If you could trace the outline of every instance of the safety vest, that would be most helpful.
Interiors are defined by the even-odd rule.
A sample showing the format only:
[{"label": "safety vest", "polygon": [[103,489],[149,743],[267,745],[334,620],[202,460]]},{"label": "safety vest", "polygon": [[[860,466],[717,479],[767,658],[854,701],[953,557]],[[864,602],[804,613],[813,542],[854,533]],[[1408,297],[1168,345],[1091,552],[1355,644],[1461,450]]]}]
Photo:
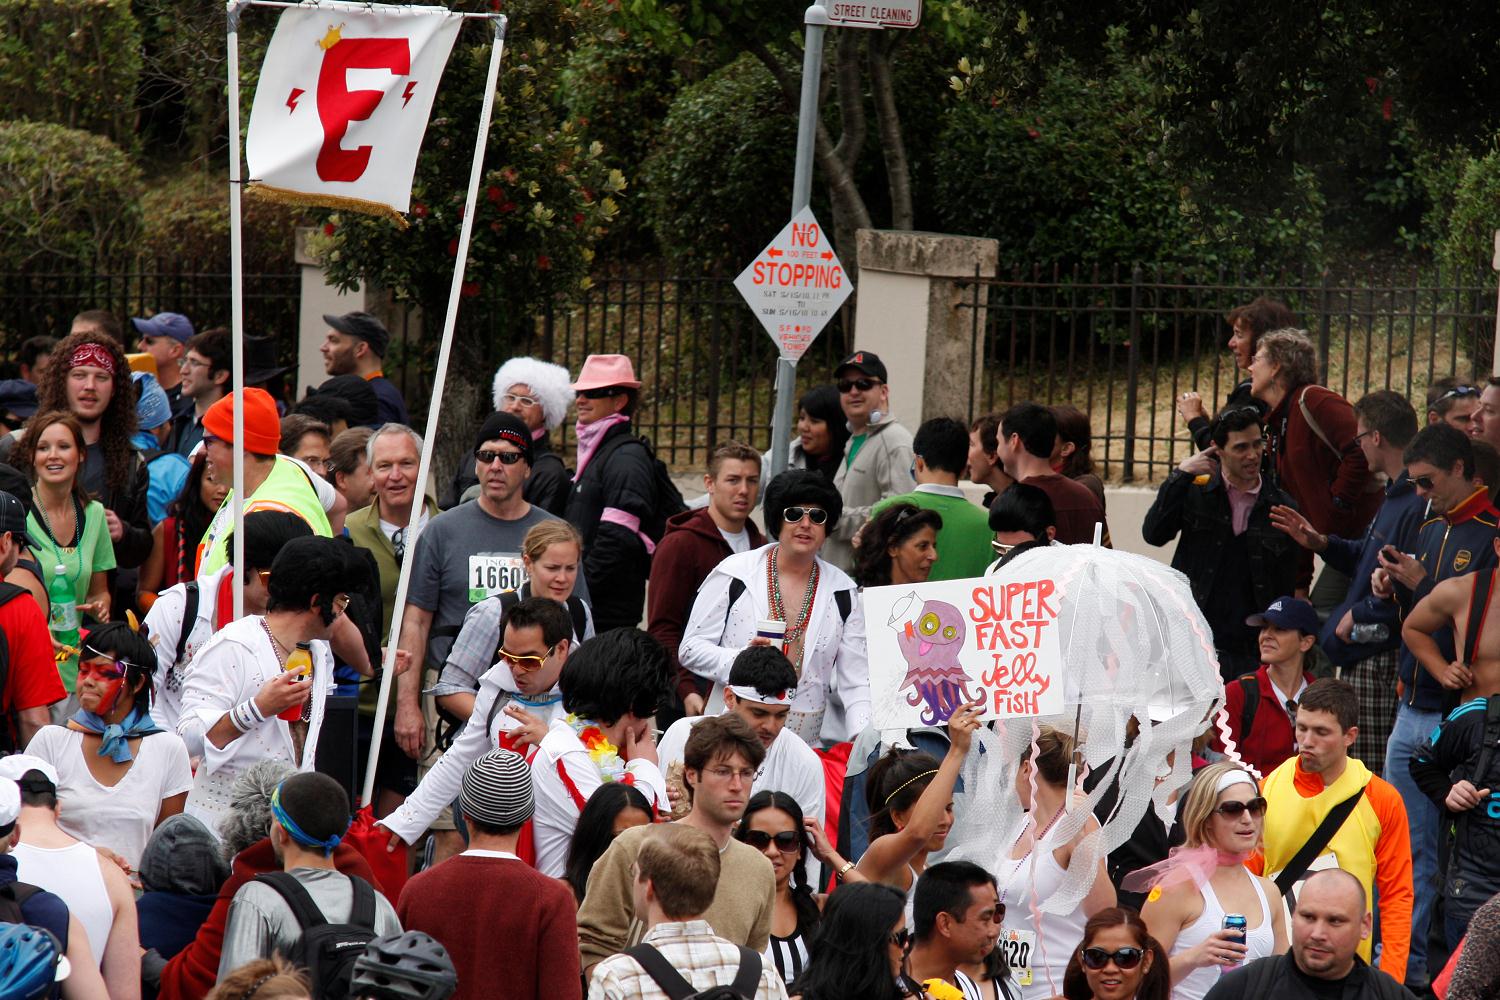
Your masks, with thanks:
[{"label": "safety vest", "polygon": [[[294,460],[278,455],[270,473],[244,506],[245,514],[257,511],[286,511],[296,514],[309,524],[316,536],[332,537],[331,525],[308,475]],[[210,524],[198,548],[197,559],[197,575],[211,573],[228,563],[226,540],[233,528],[232,488]]]}]

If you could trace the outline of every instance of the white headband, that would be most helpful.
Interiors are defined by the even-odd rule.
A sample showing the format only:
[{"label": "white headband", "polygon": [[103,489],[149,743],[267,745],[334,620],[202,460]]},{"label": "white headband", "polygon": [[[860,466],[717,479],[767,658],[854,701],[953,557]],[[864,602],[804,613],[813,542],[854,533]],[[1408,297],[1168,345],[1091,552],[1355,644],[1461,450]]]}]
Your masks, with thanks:
[{"label": "white headband", "polygon": [[735,694],[740,699],[756,703],[775,705],[785,705],[790,706],[795,695],[795,688],[788,688],[771,695],[766,695],[753,687],[729,684],[726,688]]},{"label": "white headband", "polygon": [[1222,794],[1226,789],[1241,783],[1247,783],[1258,789],[1258,782],[1249,772],[1242,770],[1233,770],[1227,772],[1220,777],[1215,788],[1215,795]]}]

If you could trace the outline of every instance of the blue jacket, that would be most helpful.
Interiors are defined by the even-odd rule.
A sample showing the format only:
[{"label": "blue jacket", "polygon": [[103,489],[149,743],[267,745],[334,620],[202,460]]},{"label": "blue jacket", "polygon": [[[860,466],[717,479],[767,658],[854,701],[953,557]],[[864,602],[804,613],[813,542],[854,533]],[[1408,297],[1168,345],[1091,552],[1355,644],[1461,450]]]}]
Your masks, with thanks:
[{"label": "blue jacket", "polygon": [[[1427,574],[1412,591],[1396,585],[1396,599],[1400,605],[1402,618],[1441,580],[1496,567],[1497,561],[1493,543],[1500,526],[1500,513],[1491,503],[1486,489],[1478,489],[1446,515],[1429,519],[1420,526],[1414,551]],[[1441,711],[1450,695],[1403,645],[1398,675],[1403,686],[1401,700],[1414,708],[1426,711]],[[1451,627],[1434,632],[1433,637],[1445,657],[1451,660],[1456,655]]]},{"label": "blue jacket", "polygon": [[[1351,577],[1351,583],[1344,601],[1330,613],[1319,637],[1319,644],[1334,666],[1344,667],[1400,646],[1400,613],[1397,605],[1375,598],[1371,592],[1370,577],[1378,565],[1378,553],[1385,544],[1393,545],[1400,552],[1413,552],[1417,532],[1424,519],[1427,502],[1417,494],[1404,469],[1385,489],[1385,498],[1365,534],[1358,540],[1329,535],[1327,548],[1322,554],[1324,561],[1338,571]],[[1385,640],[1372,643],[1350,643],[1337,637],[1336,629],[1346,612],[1351,612],[1355,624],[1385,624],[1390,632]]]}]

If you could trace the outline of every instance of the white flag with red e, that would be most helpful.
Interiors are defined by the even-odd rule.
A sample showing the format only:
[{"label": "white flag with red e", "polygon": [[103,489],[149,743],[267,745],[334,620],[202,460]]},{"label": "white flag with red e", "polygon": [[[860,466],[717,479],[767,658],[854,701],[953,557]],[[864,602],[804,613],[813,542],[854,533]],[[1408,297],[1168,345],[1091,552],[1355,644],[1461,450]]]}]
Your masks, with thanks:
[{"label": "white flag with red e", "polygon": [[323,2],[286,9],[281,13],[264,60],[251,111],[245,151],[251,192],[274,199],[388,215],[400,221],[409,207],[414,170],[441,76],[463,18],[443,7]]}]

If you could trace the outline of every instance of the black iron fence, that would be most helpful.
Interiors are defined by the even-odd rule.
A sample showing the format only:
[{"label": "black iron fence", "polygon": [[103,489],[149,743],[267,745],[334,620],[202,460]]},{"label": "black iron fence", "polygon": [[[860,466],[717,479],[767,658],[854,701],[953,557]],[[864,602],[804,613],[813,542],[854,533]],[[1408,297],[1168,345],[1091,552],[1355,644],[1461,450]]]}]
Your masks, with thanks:
[{"label": "black iron fence", "polygon": [[983,339],[984,370],[977,398],[970,399],[970,416],[1001,410],[1015,402],[1070,403],[1092,416],[1093,455],[1102,476],[1127,482],[1159,480],[1191,452],[1184,424],[1175,410],[1180,393],[1196,389],[1211,412],[1242,377],[1225,347],[1230,331],[1223,314],[1261,294],[1287,302],[1316,343],[1324,382],[1352,401],[1370,391],[1389,388],[1403,393],[1422,413],[1425,388],[1433,378],[1451,375],[1481,379],[1491,371],[1496,327],[1496,288],[1491,276],[1413,270],[1308,276],[1279,275],[1263,281],[1222,275],[1214,281],[1193,281],[1141,267],[1085,270],[1032,267],[974,281],[965,288],[961,308],[969,312],[975,340]]}]

